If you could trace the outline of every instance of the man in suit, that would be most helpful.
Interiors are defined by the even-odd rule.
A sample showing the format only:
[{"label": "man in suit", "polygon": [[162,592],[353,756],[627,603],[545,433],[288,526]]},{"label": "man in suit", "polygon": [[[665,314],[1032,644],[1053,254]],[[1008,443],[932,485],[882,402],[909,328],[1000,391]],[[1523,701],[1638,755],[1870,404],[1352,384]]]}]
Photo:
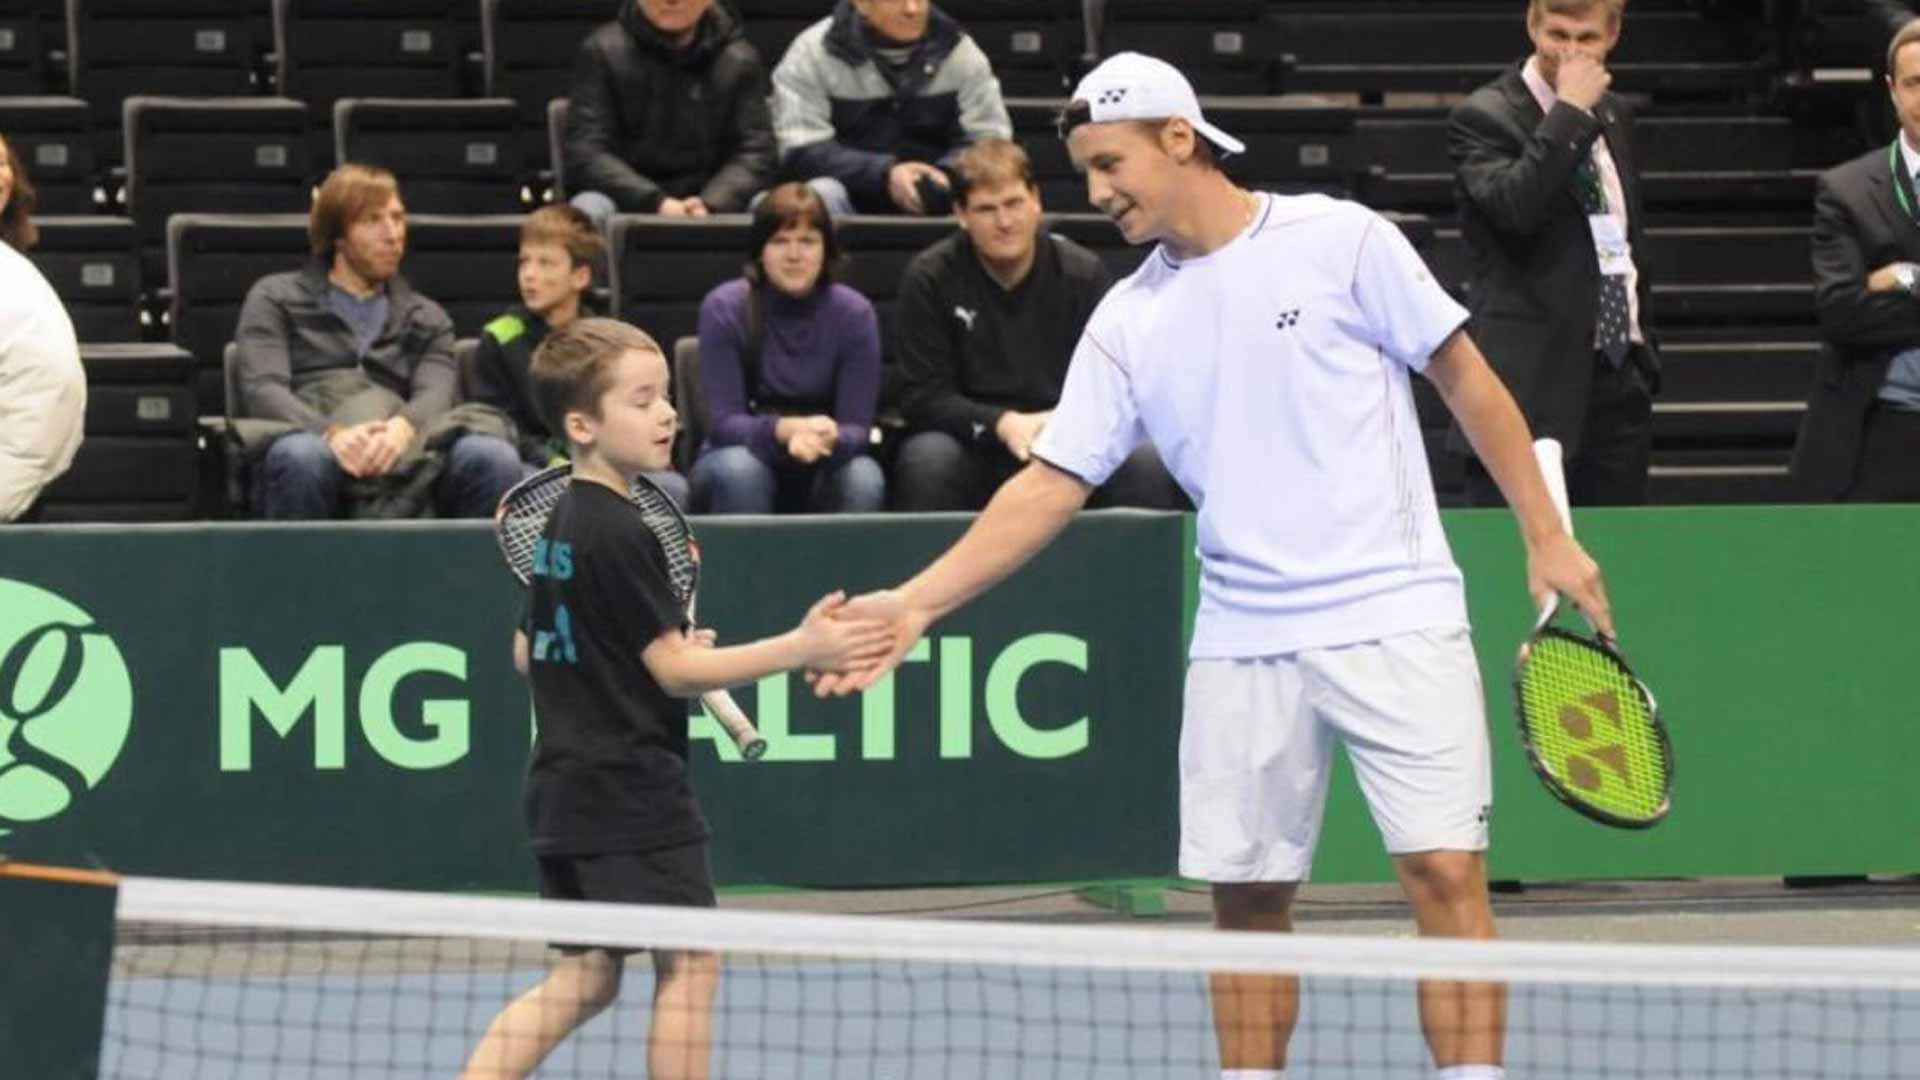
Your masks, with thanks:
[{"label": "man in suit", "polygon": [[[1569,494],[1574,504],[1612,505],[1645,503],[1651,434],[1651,397],[1658,384],[1659,358],[1648,320],[1648,284],[1638,254],[1646,250],[1627,103],[1610,92],[1606,56],[1619,40],[1625,0],[1529,0],[1526,25],[1535,50],[1529,59],[1478,89],[1452,111],[1447,128],[1463,231],[1472,257],[1472,335],[1506,384],[1537,436],[1558,438],[1566,449]],[[1501,494],[1476,459],[1467,462],[1468,496],[1475,505],[1501,506]],[[1457,451],[1471,452],[1456,424],[1449,441]]]},{"label": "man in suit", "polygon": [[1794,459],[1794,477],[1801,490],[1813,499],[1861,501],[1920,501],[1920,298],[1920,202],[1914,194],[1916,169],[1920,169],[1920,18],[1904,24],[1888,49],[1887,82],[1901,130],[1893,142],[1820,175],[1816,190],[1812,253],[1817,308],[1825,341]]}]

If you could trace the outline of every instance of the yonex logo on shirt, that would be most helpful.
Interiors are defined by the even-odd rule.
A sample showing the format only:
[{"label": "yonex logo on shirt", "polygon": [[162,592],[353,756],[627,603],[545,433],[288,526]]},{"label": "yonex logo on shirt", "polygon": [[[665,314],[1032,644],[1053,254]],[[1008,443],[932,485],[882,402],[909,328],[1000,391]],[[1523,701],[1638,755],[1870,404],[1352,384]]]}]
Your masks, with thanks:
[{"label": "yonex logo on shirt", "polygon": [[1301,309],[1291,309],[1281,313],[1277,321],[1277,328],[1281,330],[1289,330],[1297,326],[1301,313]]}]

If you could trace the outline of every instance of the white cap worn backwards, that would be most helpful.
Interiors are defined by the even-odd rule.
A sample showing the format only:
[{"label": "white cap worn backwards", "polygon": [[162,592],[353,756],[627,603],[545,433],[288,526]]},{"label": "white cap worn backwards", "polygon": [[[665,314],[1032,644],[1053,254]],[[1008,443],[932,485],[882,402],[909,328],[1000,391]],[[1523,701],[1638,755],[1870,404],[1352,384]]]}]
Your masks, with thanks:
[{"label": "white cap worn backwards", "polygon": [[1131,120],[1159,120],[1177,117],[1185,119],[1224,155],[1245,152],[1245,144],[1204,120],[1197,96],[1186,78],[1172,64],[1137,52],[1121,52],[1105,60],[1083,78],[1073,92],[1072,100],[1087,102],[1092,123]]}]

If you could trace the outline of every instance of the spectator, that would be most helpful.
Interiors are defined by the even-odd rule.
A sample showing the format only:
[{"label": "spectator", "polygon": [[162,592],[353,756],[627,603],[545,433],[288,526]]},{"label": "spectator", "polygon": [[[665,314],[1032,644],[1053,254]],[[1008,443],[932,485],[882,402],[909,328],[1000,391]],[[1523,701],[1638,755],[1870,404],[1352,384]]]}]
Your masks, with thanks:
[{"label": "spectator", "polygon": [[[1649,283],[1640,253],[1647,251],[1631,118],[1626,101],[1610,92],[1606,57],[1619,39],[1625,0],[1529,0],[1526,19],[1535,54],[1480,88],[1454,109],[1447,125],[1463,233],[1473,257],[1473,337],[1511,392],[1536,436],[1558,438],[1566,449],[1568,494],[1575,505],[1643,504],[1647,501],[1653,394],[1660,380],[1657,344],[1649,322]],[[1467,494],[1476,506],[1503,506],[1501,493],[1478,460],[1468,461]],[[1457,452],[1468,448],[1457,422],[1449,441]]]},{"label": "spectator", "polygon": [[267,442],[255,473],[254,510],[266,518],[329,518],[341,513],[349,493],[357,516],[401,516],[431,510],[447,516],[489,516],[502,493],[521,476],[520,462],[503,424],[491,435],[453,427],[448,415],[458,393],[452,322],[439,305],[413,290],[399,271],[406,240],[406,212],[393,175],[384,169],[349,163],[334,170],[319,188],[309,219],[312,259],[303,269],[266,276],[254,285],[243,304],[236,333],[241,415],[283,422],[288,428]]},{"label": "spectator", "polygon": [[835,217],[851,213],[945,214],[950,206],[950,181],[944,170],[970,144],[988,137],[1010,138],[1012,125],[987,57],[954,21],[925,0],[839,0],[832,14],[799,33],[774,72],[774,118],[782,165],[787,176],[808,181],[821,194]]},{"label": "spectator", "polygon": [[1793,462],[1796,483],[1813,498],[1858,501],[1920,501],[1920,263],[1914,228],[1920,217],[1915,176],[1920,167],[1920,20],[1911,20],[1895,35],[1888,51],[1887,84],[1901,130],[1890,146],[1875,149],[1818,177],[1811,253],[1818,309],[1825,345]]},{"label": "spectator", "polygon": [[[1029,450],[1061,395],[1070,358],[1093,311],[1113,282],[1101,259],[1075,242],[1047,231],[1029,157],[1016,143],[989,138],[970,147],[955,163],[956,210],[962,229],[913,258],[900,289],[895,348],[908,431],[893,472],[896,510],[979,510],[997,487],[1029,461]],[[1186,501],[1150,443],[1143,442],[1094,496],[1093,505],[1186,508]]]},{"label": "spectator", "polygon": [[[580,317],[593,314],[588,297],[596,265],[606,258],[606,245],[598,229],[585,213],[574,207],[548,206],[531,213],[523,227],[519,244],[517,282],[522,303],[485,325],[474,355],[469,395],[475,402],[497,408],[513,422],[516,445],[527,473],[566,461],[566,441],[548,429],[533,398],[530,370],[533,353],[550,333],[564,328]],[[677,473],[666,471],[646,475],[684,507],[687,503],[687,482]]]},{"label": "spectator", "polygon": [[37,198],[7,139],[0,136],[0,523],[32,520],[40,492],[69,467],[82,440],[87,388],[74,329],[59,297],[24,253],[37,242],[37,230],[30,217]]},{"label": "spectator", "polygon": [[616,20],[599,27],[581,46],[573,76],[564,151],[568,182],[578,192],[571,201],[599,222],[617,211],[694,217],[745,210],[751,197],[769,184],[775,168],[775,148],[767,100],[769,90],[764,62],[728,10],[710,0],[637,0],[622,5]]},{"label": "spectator", "polygon": [[867,451],[879,390],[881,348],[877,317],[868,299],[831,279],[839,254],[832,220],[820,195],[803,184],[778,185],[755,209],[743,277],[714,288],[704,299],[698,319],[702,377],[711,425],[709,438],[691,472],[695,508],[714,513],[769,513],[782,505],[814,512],[868,512],[882,509],[885,476]]}]

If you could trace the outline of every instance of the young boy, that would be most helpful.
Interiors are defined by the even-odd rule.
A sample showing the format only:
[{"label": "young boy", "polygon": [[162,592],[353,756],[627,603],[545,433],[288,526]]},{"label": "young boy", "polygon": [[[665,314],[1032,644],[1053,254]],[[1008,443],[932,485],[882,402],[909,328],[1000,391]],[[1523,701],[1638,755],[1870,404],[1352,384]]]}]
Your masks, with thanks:
[{"label": "young boy", "polygon": [[[592,313],[587,296],[593,283],[594,267],[605,259],[606,242],[587,214],[569,206],[546,206],[530,214],[522,229],[518,254],[517,283],[522,303],[485,325],[473,358],[469,398],[504,411],[519,431],[517,449],[530,471],[564,459],[566,444],[562,434],[550,428],[535,403],[530,371],[534,352],[547,336]],[[668,466],[646,475],[682,507],[689,505],[687,480]]]},{"label": "young boy", "polygon": [[[820,599],[794,630],[745,645],[715,649],[710,631],[691,631],[669,583],[665,553],[626,494],[638,473],[663,468],[676,430],[665,359],[647,334],[614,319],[578,319],[543,343],[531,363],[531,392],[552,430],[564,434],[574,466],[571,486],[552,511],[529,595],[527,621],[514,635],[515,666],[531,680],[539,725],[527,781],[526,812],[543,898],[713,907],[705,822],[688,781],[687,697],[801,666],[840,670],[884,656],[888,642],[884,624],[831,617],[845,601],[839,592]],[[466,1065],[466,1080],[527,1077],[566,1035],[610,1004],[618,990],[624,956],[605,948],[565,948],[545,980],[501,1011]],[[696,1080],[708,1076],[717,956],[656,951],[656,982],[647,1076]]]}]

